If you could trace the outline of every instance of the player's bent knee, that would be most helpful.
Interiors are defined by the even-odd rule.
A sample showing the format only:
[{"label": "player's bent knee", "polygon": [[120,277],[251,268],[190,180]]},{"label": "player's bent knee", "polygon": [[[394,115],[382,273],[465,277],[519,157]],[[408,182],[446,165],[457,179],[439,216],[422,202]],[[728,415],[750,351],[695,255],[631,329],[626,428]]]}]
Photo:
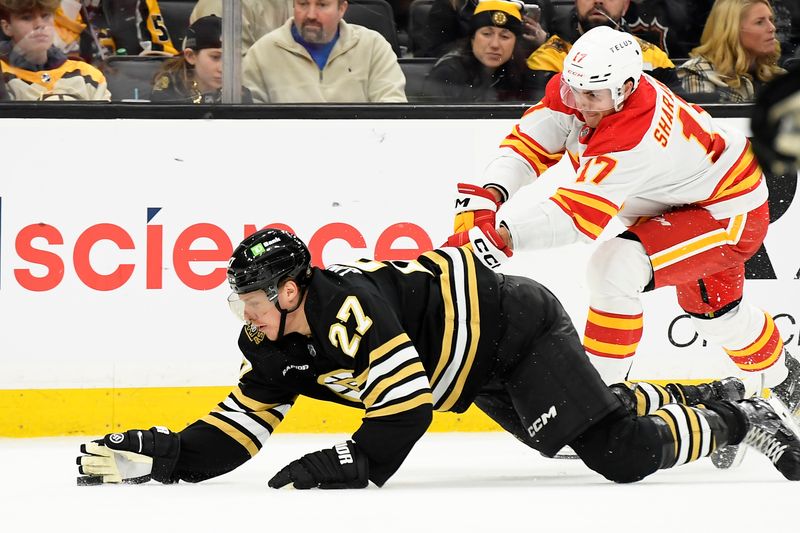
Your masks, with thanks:
[{"label": "player's bent knee", "polygon": [[660,434],[652,420],[647,417],[637,417],[628,413],[624,408],[619,409],[590,428],[577,438],[571,445],[578,455],[587,466],[607,479],[619,483],[629,483],[639,481],[659,469],[663,446]]},{"label": "player's bent knee", "polygon": [[641,243],[637,241],[617,237],[601,243],[593,254],[590,261],[591,267],[587,275],[587,279],[590,290],[595,294],[624,295],[635,295],[641,293],[649,282],[652,276],[652,269],[650,261]]}]

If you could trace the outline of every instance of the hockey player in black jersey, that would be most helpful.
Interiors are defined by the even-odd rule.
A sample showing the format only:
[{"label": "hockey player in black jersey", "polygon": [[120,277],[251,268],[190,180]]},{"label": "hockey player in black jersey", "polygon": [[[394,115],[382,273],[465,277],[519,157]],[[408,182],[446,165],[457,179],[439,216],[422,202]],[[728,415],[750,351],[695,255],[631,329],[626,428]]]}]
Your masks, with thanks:
[{"label": "hockey player in black jersey", "polygon": [[[393,475],[430,424],[433,410],[463,412],[472,402],[522,442],[550,457],[568,444],[589,468],[616,482],[635,482],[659,469],[672,467],[706,456],[724,444],[748,443],[766,455],[787,479],[800,480],[800,444],[796,425],[764,399],[724,400],[730,381],[695,387],[665,389],[605,385],[588,360],[572,322],[556,297],[541,285],[527,278],[497,274],[480,263],[468,245],[427,251],[414,261],[361,261],[351,266],[334,265],[325,270],[311,267],[309,250],[297,237],[284,231],[268,228],[249,236],[236,248],[228,266],[232,310],[246,322],[238,341],[245,358],[239,385],[215,410],[178,433],[157,427],[111,434],[83,446],[78,460],[81,484],[155,481],[200,481],[229,472],[257,454],[300,395],[364,409],[363,423],[348,441],[290,462],[268,482],[271,487],[363,488],[371,481],[380,487]],[[637,403],[648,403],[647,416],[636,416]],[[676,397],[686,403],[665,403]]]}]

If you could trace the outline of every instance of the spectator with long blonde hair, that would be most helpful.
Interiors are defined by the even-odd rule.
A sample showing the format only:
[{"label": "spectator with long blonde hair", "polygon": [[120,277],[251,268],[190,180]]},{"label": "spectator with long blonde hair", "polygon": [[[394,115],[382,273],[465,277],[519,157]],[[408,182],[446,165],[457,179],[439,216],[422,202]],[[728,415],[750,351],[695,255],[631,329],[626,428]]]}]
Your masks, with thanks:
[{"label": "spectator with long blonde hair", "polygon": [[776,38],[773,11],[768,0],[716,0],[708,17],[699,45],[690,52],[691,59],[678,68],[677,73],[683,88],[688,94],[716,94],[720,102],[738,103],[752,101],[758,89],[763,84],[786,72],[777,64],[780,53],[780,44]]}]

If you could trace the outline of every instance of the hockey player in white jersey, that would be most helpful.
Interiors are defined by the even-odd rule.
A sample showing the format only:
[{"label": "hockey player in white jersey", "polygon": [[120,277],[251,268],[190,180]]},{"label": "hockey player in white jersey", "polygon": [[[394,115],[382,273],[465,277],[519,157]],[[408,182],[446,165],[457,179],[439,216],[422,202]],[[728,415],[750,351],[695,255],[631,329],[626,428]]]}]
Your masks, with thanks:
[{"label": "hockey player in white jersey", "polygon": [[[675,286],[680,306],[690,315],[700,336],[722,347],[740,370],[763,374],[766,386],[793,411],[800,402],[800,364],[786,352],[772,316],[743,299],[744,262],[759,249],[769,225],[768,194],[762,171],[744,134],[721,126],[699,107],[688,103],[642,71],[641,49],[632,35],[600,26],[582,35],[566,57],[563,72],[549,81],[543,100],[530,108],[500,145],[498,156],[490,162],[482,178],[483,187],[459,183],[454,235],[447,241],[452,244],[472,242],[486,263],[496,267],[516,250],[533,250],[595,240],[615,215],[629,229],[598,245],[589,263],[590,308],[584,334],[584,347],[608,384],[625,380],[643,331],[641,293],[665,286]],[[495,223],[496,208],[565,156],[577,172],[573,184],[559,188],[549,199],[507,215]]]}]

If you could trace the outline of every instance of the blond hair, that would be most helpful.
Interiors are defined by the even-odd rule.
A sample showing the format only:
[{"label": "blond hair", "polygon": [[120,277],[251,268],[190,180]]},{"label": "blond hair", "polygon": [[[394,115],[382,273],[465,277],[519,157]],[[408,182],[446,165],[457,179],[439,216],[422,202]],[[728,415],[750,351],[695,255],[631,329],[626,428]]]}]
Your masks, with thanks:
[{"label": "blond hair", "polygon": [[766,82],[786,72],[776,64],[780,54],[780,44],[776,42],[775,50],[771,54],[757,57],[753,60],[741,44],[740,35],[741,22],[744,14],[750,7],[759,4],[767,5],[772,15],[773,10],[768,0],[716,0],[706,22],[699,45],[690,52],[691,57],[702,56],[712,64],[715,70],[731,88],[741,87],[741,76],[751,77],[751,63],[754,64],[753,73],[758,80]]},{"label": "blond hair", "polygon": [[49,13],[54,13],[60,6],[61,0],[0,0],[0,19],[9,20],[10,14],[20,14],[36,12]]}]

